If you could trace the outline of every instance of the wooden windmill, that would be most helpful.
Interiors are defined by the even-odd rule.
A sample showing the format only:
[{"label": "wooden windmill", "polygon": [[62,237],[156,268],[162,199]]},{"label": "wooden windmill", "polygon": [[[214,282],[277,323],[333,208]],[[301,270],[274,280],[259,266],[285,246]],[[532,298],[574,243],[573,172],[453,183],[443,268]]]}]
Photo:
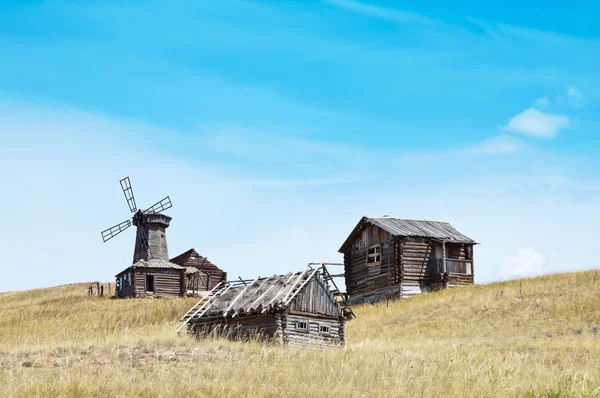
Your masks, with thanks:
[{"label": "wooden windmill", "polygon": [[119,181],[130,210],[133,215],[131,219],[126,220],[101,232],[104,243],[129,228],[133,223],[137,229],[133,263],[143,260],[157,259],[168,260],[168,248],[166,238],[166,230],[169,226],[171,217],[160,213],[172,207],[172,202],[168,196],[145,210],[138,209],[135,200],[129,177],[126,177]]}]

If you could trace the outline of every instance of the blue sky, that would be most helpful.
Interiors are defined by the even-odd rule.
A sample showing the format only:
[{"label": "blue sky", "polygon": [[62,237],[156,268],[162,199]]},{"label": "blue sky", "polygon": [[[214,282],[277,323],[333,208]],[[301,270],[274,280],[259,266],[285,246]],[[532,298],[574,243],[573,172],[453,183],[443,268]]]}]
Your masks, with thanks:
[{"label": "blue sky", "polygon": [[169,194],[174,202],[168,240],[172,256],[193,247],[233,275],[248,277],[298,270],[310,261],[342,261],[337,249],[362,215],[392,215],[397,217],[445,220],[481,243],[476,249],[476,281],[482,283],[520,276],[599,267],[595,252],[600,200],[600,117],[600,29],[594,17],[600,10],[593,2],[526,2],[500,2],[483,6],[464,1],[238,1],[200,2],[118,1],[14,1],[0,5],[0,154],[2,218],[7,226],[0,242],[5,267],[0,292],[88,280],[107,280],[131,263],[134,236],[131,230],[104,245],[98,232],[127,218],[127,208],[117,181],[129,174],[139,203],[149,205]]}]

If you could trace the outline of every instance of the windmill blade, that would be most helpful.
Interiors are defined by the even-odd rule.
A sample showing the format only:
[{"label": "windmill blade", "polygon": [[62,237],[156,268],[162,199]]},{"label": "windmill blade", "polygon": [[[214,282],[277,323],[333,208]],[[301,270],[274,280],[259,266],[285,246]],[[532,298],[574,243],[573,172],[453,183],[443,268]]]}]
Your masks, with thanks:
[{"label": "windmill blade", "polygon": [[167,209],[172,207],[172,203],[169,197],[167,195],[167,197],[163,199],[146,210],[145,209],[145,213],[152,212],[160,213],[161,212]]},{"label": "windmill blade", "polygon": [[132,224],[131,220],[127,220],[123,222],[101,232],[104,243],[105,242],[112,238],[131,226]]},{"label": "windmill blade", "polygon": [[134,213],[137,211],[137,208],[130,181],[129,177],[124,178],[120,180],[121,187],[123,191],[129,207],[131,212]]}]

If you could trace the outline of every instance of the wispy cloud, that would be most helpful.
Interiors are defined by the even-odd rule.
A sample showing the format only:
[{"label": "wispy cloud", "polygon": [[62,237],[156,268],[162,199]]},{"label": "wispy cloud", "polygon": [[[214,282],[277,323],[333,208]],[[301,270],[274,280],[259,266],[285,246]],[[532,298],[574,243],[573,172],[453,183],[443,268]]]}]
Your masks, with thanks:
[{"label": "wispy cloud", "polygon": [[497,154],[508,154],[517,152],[522,149],[525,145],[521,139],[508,135],[500,135],[498,136],[492,137],[485,140],[468,148],[469,152],[476,155]]},{"label": "wispy cloud", "polygon": [[507,125],[502,128],[506,131],[520,133],[533,138],[544,138],[546,139],[555,137],[560,130],[569,126],[569,118],[562,115],[547,113],[542,112],[532,108],[529,108],[510,119]]},{"label": "wispy cloud", "polygon": [[388,20],[401,23],[420,24],[429,24],[434,22],[434,20],[413,12],[405,11],[394,8],[383,7],[352,0],[323,0],[327,3],[338,6],[352,12],[375,18]]},{"label": "wispy cloud", "polygon": [[398,163],[430,162],[459,157],[463,159],[467,156],[481,156],[504,155],[514,154],[526,148],[526,144],[520,139],[513,136],[503,134],[488,138],[478,143],[452,149],[440,151],[430,151],[407,153],[398,158]]}]

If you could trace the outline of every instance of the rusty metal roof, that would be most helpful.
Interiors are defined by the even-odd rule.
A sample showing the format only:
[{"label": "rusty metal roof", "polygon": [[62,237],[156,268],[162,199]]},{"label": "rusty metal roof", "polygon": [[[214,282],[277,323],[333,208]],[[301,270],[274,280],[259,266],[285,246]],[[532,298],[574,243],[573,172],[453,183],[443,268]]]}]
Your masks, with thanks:
[{"label": "rusty metal roof", "polygon": [[447,222],[423,220],[400,219],[387,216],[379,217],[372,217],[364,216],[359,222],[353,231],[346,240],[340,249],[340,252],[348,245],[354,241],[356,235],[363,229],[366,224],[372,224],[377,226],[386,231],[393,236],[421,237],[452,241],[463,243],[470,243],[477,244],[474,240],[456,230],[451,224]]}]

